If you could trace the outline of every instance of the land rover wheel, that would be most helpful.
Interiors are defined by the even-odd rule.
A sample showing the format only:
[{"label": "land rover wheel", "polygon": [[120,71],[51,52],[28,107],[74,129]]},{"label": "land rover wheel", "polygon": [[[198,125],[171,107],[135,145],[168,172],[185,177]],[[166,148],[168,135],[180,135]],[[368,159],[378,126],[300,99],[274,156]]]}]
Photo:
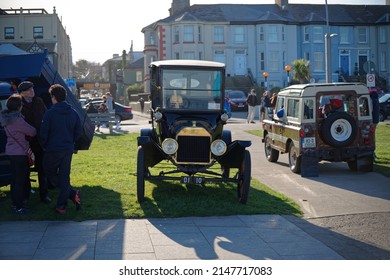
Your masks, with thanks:
[{"label": "land rover wheel", "polygon": [[145,173],[146,169],[144,165],[144,151],[142,146],[138,146],[137,157],[137,200],[140,204],[144,199],[145,193]]},{"label": "land rover wheel", "polygon": [[240,203],[245,204],[247,203],[248,195],[250,186],[251,176],[251,161],[250,152],[246,150],[245,151],[243,160],[239,169],[238,176],[238,183],[237,187],[238,195],[238,199]]},{"label": "land rover wheel", "polygon": [[381,111],[379,113],[379,120],[380,122],[384,122],[385,118],[386,118],[384,113],[385,112]]},{"label": "land rover wheel", "polygon": [[334,147],[344,147],[350,145],[354,141],[356,137],[357,127],[355,121],[353,117],[347,113],[343,112],[336,112],[332,113],[324,120],[322,128],[322,134],[324,142]]},{"label": "land rover wheel", "polygon": [[265,145],[264,146],[265,150],[265,154],[268,161],[271,162],[275,162],[278,160],[279,156],[279,151],[275,149],[272,148],[271,143],[271,138],[269,134],[268,133],[265,137],[264,141]]},{"label": "land rover wheel", "polygon": [[289,149],[289,166],[291,171],[295,173],[300,173],[301,171],[301,158],[298,154],[294,144],[293,142],[290,142]]}]

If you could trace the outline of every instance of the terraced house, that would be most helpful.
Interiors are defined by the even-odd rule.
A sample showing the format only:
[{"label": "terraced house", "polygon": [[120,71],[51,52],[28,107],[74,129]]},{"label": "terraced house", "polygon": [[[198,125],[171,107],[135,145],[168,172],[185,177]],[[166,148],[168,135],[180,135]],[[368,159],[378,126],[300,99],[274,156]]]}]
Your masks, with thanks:
[{"label": "terraced house", "polygon": [[365,80],[366,74],[375,74],[376,82],[381,84],[387,92],[390,78],[390,0],[384,0],[383,5],[327,5],[309,4],[291,4],[286,0],[275,0],[275,4],[260,4],[256,5],[234,4],[191,5],[189,0],[173,0],[169,16],[143,28],[145,40],[145,73],[150,62],[157,60],[174,59],[194,59],[218,61],[226,63],[228,76],[247,76],[261,86],[266,82],[269,88],[286,86],[290,74],[284,69],[298,59],[310,60],[311,82]]}]

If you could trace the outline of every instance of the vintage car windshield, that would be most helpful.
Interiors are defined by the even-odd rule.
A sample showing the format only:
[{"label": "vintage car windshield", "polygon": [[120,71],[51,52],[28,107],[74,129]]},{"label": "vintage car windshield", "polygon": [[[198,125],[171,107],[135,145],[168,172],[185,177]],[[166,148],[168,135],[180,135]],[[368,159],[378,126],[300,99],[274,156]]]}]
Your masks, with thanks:
[{"label": "vintage car windshield", "polygon": [[221,91],[222,79],[222,75],[220,71],[200,70],[172,70],[164,69],[162,75],[162,85],[163,109],[170,109],[174,110],[178,109],[183,110],[221,110],[221,106],[223,105]]}]

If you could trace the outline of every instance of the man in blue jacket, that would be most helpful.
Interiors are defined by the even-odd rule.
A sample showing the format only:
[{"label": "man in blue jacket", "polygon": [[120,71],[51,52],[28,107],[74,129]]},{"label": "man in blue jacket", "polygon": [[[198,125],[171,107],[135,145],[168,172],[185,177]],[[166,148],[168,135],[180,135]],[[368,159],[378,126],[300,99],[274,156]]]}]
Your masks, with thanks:
[{"label": "man in blue jacket", "polygon": [[81,135],[82,131],[80,119],[77,113],[66,101],[66,89],[58,84],[49,87],[49,91],[53,105],[45,114],[41,125],[40,134],[41,144],[45,152],[43,162],[43,166],[45,170],[47,178],[53,185],[57,186],[60,190],[57,200],[56,209],[56,213],[64,214],[67,204],[68,199],[72,200],[75,204],[78,211],[81,207],[80,192],[72,187],[70,183],[71,162],[74,149],[75,143]]}]

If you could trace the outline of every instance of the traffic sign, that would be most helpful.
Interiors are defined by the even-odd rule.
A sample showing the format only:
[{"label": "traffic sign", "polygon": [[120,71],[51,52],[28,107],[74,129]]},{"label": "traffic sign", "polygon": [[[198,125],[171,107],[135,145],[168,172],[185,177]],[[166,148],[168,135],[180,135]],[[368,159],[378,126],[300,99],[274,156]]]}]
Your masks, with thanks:
[{"label": "traffic sign", "polygon": [[367,83],[367,87],[375,87],[375,74],[367,74],[366,77]]}]

